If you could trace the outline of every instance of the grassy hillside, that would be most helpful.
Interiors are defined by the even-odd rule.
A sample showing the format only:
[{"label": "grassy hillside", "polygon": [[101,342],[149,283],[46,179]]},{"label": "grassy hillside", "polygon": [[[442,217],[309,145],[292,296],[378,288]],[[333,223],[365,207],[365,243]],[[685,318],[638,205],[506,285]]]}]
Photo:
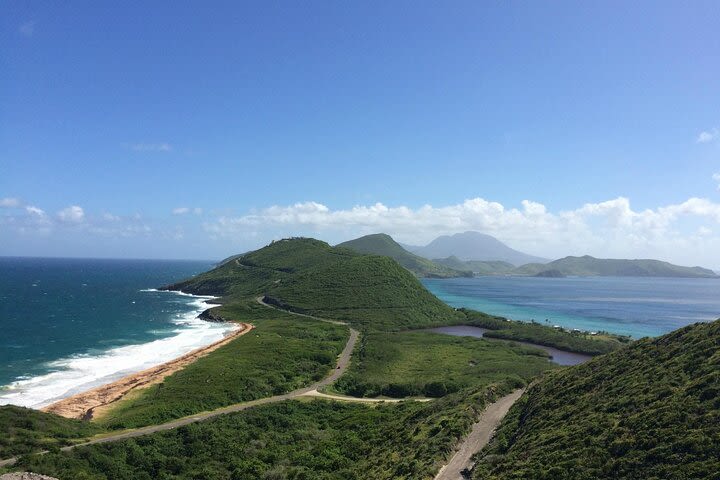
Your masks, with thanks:
[{"label": "grassy hillside", "polygon": [[414,331],[415,332],[376,333],[364,336],[348,373],[336,383],[335,390],[354,396],[374,397],[378,396],[399,397],[418,396],[441,397],[469,387],[485,386],[495,382],[513,380],[518,387],[524,385],[530,378],[557,366],[549,361],[544,351],[505,342],[494,342],[476,338],[451,336],[437,333]]},{"label": "grassy hillside", "polygon": [[454,256],[449,257],[440,259],[434,259],[433,262],[458,270],[468,270],[479,275],[488,275],[509,273],[516,268],[513,264],[502,261],[482,261],[476,260],[464,261]]},{"label": "grassy hillside", "polygon": [[278,241],[227,263],[210,271],[169,287],[191,293],[221,295],[226,305],[258,296],[266,296],[275,304],[294,311],[335,319],[345,320],[361,328],[393,330],[451,323],[458,317],[456,312],[427,291],[415,276],[388,257],[360,254],[345,248],[334,248],[323,242],[311,239],[297,238]]},{"label": "grassy hillside", "polygon": [[427,259],[408,252],[388,235],[384,234],[367,235],[338,245],[336,247],[347,248],[360,253],[386,256],[394,259],[401,265],[420,277],[441,278],[449,278],[467,276],[472,276],[472,273],[467,269],[458,269],[444,265],[439,264]]},{"label": "grassy hillside", "polygon": [[713,271],[699,267],[687,267],[674,265],[666,262],[654,260],[600,259],[585,255],[581,257],[567,257],[545,264],[528,264],[517,268],[511,273],[521,275],[538,275],[548,271],[556,272],[566,276],[629,276],[652,277],[701,277],[718,278]]},{"label": "grassy hillside", "polygon": [[483,451],[474,475],[474,479],[498,479],[569,478],[580,479],[623,478],[633,479],[698,478],[720,478],[720,332],[720,320],[710,323],[692,325],[655,339],[643,339],[625,348],[578,366],[549,373],[532,386],[513,408],[502,424],[493,443]]},{"label": "grassy hillside", "polygon": [[280,480],[286,479],[339,480],[408,480],[431,479],[458,440],[468,431],[477,414],[493,399],[509,391],[510,385],[499,388],[472,390],[427,403],[412,402],[374,406],[322,401],[289,401],[261,407],[164,432],[115,443],[82,448],[66,453],[53,453],[22,458],[17,467],[66,479],[123,480],[177,479]]},{"label": "grassy hillside", "polygon": [[264,307],[254,302],[218,309],[221,315],[239,321],[251,322],[256,326],[253,330],[166,378],[163,382],[129,395],[96,421],[110,429],[131,428],[153,424],[232,404],[284,393],[307,385],[324,377],[334,367],[337,355],[341,352],[347,340],[348,332],[346,327],[299,317]]},{"label": "grassy hillside", "polygon": [[99,426],[78,420],[71,420],[52,414],[15,406],[0,406],[0,460],[19,454],[70,445],[104,430]]}]

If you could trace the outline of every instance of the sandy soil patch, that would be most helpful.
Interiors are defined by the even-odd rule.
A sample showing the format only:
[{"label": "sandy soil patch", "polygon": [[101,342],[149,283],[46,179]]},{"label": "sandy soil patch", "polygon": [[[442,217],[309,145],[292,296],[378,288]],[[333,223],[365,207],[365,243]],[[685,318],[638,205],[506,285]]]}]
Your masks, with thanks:
[{"label": "sandy soil patch", "polygon": [[107,410],[109,406],[126,396],[127,394],[160,382],[166,377],[179,370],[205,355],[250,331],[254,327],[246,323],[239,323],[240,328],[233,331],[222,339],[209,345],[194,350],[182,356],[157,366],[129,375],[111,383],[103,385],[61,400],[41,409],[43,411],[57,414],[64,417],[90,420]]}]

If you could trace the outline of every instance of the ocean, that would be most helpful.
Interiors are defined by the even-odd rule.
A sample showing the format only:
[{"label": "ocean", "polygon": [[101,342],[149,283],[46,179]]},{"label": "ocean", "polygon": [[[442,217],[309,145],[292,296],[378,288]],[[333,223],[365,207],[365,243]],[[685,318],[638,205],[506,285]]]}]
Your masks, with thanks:
[{"label": "ocean", "polygon": [[211,323],[196,319],[197,315],[210,305],[211,297],[199,297],[153,289],[207,270],[214,265],[209,261],[184,261],[22,258],[1,257],[0,265],[0,404],[13,404],[37,408],[59,399],[120,378],[125,375],[151,367],[218,340],[235,327],[229,324]]},{"label": "ocean", "polygon": [[612,277],[586,277],[552,278],[486,276],[471,278],[445,279],[423,279],[423,284],[434,294],[453,307],[465,307],[516,320],[529,321],[533,320],[546,324],[591,331],[604,331],[633,337],[658,336],[692,323],[720,319],[720,279]]}]

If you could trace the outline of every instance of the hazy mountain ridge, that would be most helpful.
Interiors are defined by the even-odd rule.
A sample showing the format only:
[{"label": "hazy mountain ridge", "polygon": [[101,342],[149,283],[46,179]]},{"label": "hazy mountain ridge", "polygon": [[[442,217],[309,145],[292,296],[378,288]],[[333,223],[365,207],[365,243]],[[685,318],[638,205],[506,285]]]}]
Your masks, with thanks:
[{"label": "hazy mountain ridge", "polygon": [[403,245],[404,248],[417,255],[427,258],[446,258],[454,256],[463,261],[503,261],[518,266],[530,263],[543,263],[550,260],[518,251],[509,247],[490,235],[470,231],[452,235],[440,236],[425,246],[417,246]]},{"label": "hazy mountain ridge", "polygon": [[347,248],[359,253],[386,256],[392,258],[404,267],[420,277],[443,278],[466,277],[473,276],[469,268],[458,268],[427,259],[409,252],[387,234],[380,233],[368,235],[336,245],[336,247]]},{"label": "hazy mountain ridge", "polygon": [[601,259],[586,255],[581,257],[569,256],[544,264],[537,263],[524,265],[512,271],[511,274],[534,276],[550,276],[547,272],[556,272],[565,276],[623,276],[709,278],[718,277],[712,270],[699,267],[688,267],[675,265],[664,261],[649,259]]}]

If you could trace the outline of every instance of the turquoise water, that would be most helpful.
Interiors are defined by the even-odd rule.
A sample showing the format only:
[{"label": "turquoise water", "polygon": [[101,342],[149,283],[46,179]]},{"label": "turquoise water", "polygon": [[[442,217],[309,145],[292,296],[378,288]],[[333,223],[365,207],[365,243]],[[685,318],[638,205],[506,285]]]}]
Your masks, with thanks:
[{"label": "turquoise water", "polygon": [[170,292],[160,292],[153,289],[212,268],[212,262],[183,261],[113,260],[15,258],[0,258],[0,404],[9,403],[35,407],[160,363],[222,338],[232,327],[226,324],[212,324],[195,318],[208,304],[209,297],[196,297]]},{"label": "turquoise water", "polygon": [[434,294],[453,307],[465,307],[517,320],[537,322],[590,331],[605,331],[634,337],[657,336],[692,323],[720,318],[720,280],[713,279],[607,277],[546,278],[489,276],[483,277],[452,279],[423,279],[424,285]]}]

